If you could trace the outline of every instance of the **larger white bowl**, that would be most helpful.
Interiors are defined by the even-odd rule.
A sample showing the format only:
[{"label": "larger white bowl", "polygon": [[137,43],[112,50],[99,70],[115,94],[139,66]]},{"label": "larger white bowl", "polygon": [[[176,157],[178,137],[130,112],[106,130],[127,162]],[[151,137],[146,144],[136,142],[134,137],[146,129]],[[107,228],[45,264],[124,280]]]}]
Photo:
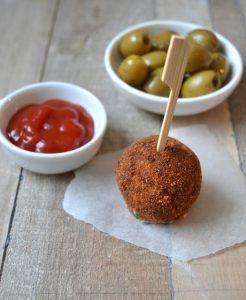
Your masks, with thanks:
[{"label": "larger white bowl", "polygon": [[[123,94],[126,98],[136,105],[148,111],[160,114],[164,114],[167,104],[168,98],[148,94],[125,83],[117,74],[117,70],[122,58],[119,52],[119,44],[124,35],[131,31],[139,29],[144,29],[151,35],[162,30],[173,30],[184,37],[191,30],[204,27],[197,24],[175,21],[165,21],[157,20],[142,23],[129,27],[122,31],[113,38],[108,45],[105,52],[104,61],[107,72],[115,85]],[[231,74],[230,79],[227,84],[215,92],[202,96],[190,98],[179,98],[176,106],[175,115],[178,116],[190,115],[206,111],[216,106],[228,98],[228,97],[234,90],[238,84],[242,76],[243,68],[242,60],[239,53],[233,44],[227,39],[215,31],[216,35],[220,41],[221,47],[231,66]]]},{"label": "larger white bowl", "polygon": [[[84,164],[94,156],[101,145],[106,128],[107,119],[105,110],[98,98],[88,91],[78,86],[72,84],[61,82],[42,82],[24,87],[10,94],[0,101],[0,141],[4,150],[11,159],[21,166],[31,171],[46,174],[54,174],[66,172],[77,168]],[[24,150],[11,143],[6,136],[6,128],[10,119],[18,109],[26,105],[35,103],[37,104],[49,99],[63,99],[83,106],[90,114],[94,121],[94,136],[89,142],[81,147],[74,150],[60,153],[49,154],[43,153],[37,153]]]}]

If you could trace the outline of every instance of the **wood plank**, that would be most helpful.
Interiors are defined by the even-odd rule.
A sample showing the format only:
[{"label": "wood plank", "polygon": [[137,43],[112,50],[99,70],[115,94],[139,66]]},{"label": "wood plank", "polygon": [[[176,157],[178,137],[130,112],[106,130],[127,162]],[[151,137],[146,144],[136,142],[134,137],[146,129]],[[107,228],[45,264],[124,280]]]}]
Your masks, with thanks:
[{"label": "wood plank", "polygon": [[[193,261],[190,263],[182,263],[174,264],[173,271],[175,275],[173,282],[177,299],[196,299],[245,299],[246,295],[245,278],[246,274],[245,267],[246,260],[245,251],[245,245],[234,247],[229,250],[224,251],[219,254],[209,257]],[[196,297],[200,294],[200,298]]]},{"label": "wood plank", "polygon": [[[245,281],[246,273],[245,264],[246,246],[242,245],[225,251],[219,254],[206,258],[195,260],[189,263],[183,263],[176,261],[172,261],[171,267],[172,276],[172,280],[171,284],[173,288],[172,293],[174,299],[187,299],[191,300],[208,299],[246,299]],[[189,6],[197,13],[193,14],[186,10],[187,1],[179,1],[179,9],[174,12],[177,19],[196,22],[213,28],[228,36],[232,40],[240,41],[241,49],[244,47],[245,39],[242,33],[245,27],[239,17],[238,7],[235,4],[236,1],[210,1],[210,5],[204,1],[190,1]],[[235,142],[233,138],[233,133],[230,113],[228,109],[228,104],[226,102],[210,111],[199,115],[187,118],[175,118],[174,126],[190,124],[207,124],[225,146],[232,154],[235,160],[238,161],[238,154]],[[238,140],[239,150],[242,158],[242,154],[245,138],[245,120],[242,121],[246,106],[243,102],[244,87],[240,87],[229,99],[233,123]],[[165,7],[171,9],[174,1],[165,1]],[[165,18],[165,11],[159,9],[160,14],[159,18]],[[232,102],[234,106],[236,100],[237,106],[232,108]],[[235,27],[238,31],[235,36]],[[169,10],[168,14],[172,13]]]},{"label": "wood plank", "polygon": [[[43,299],[43,295],[47,295],[47,299],[82,299],[169,299],[167,259],[148,251],[115,239],[93,229],[93,227],[74,220],[62,210],[62,201],[65,188],[72,178],[72,173],[59,176],[43,176],[24,171],[24,177],[20,188],[14,221],[11,233],[11,239],[6,258],[2,280],[0,297],[7,299],[14,299],[17,294],[27,298]],[[106,74],[103,64],[103,57],[105,48],[110,39],[120,30],[131,24],[153,18],[152,2],[147,0],[141,1],[136,0],[118,1],[85,1],[75,0],[67,1],[63,0],[60,5],[55,28],[49,52],[44,80],[56,79],[77,83],[89,89],[100,97],[106,108],[109,118],[108,129],[101,152],[106,152],[121,148],[129,144],[133,140],[141,136],[158,132],[160,127],[160,117],[142,111],[132,106],[115,90]]]},{"label": "wood plank", "polygon": [[[226,36],[230,40],[234,43],[240,52],[245,65],[246,59],[246,51],[245,47],[246,35],[245,31],[246,17],[246,2],[241,0],[240,1],[220,0],[218,1],[210,1],[211,11],[211,15],[214,26],[217,30]],[[246,132],[246,104],[245,102],[246,88],[245,84],[246,80],[246,76],[245,71],[240,85],[231,96],[229,99],[229,104],[234,131],[239,153],[240,161],[242,170],[246,175],[246,138],[245,140]],[[223,7],[223,10],[220,8]]]},{"label": "wood plank", "polygon": [[189,0],[188,2],[184,0],[175,1],[165,0],[166,1],[160,0],[156,0],[156,4],[155,13],[156,18],[162,20],[175,20],[188,22],[200,24],[206,26],[210,26],[211,23],[208,4],[206,0]]},{"label": "wood plank", "polygon": [[[32,82],[39,81],[46,48],[49,37],[53,11],[55,1],[40,1],[35,4],[30,0],[16,1],[2,0],[0,6],[0,35],[1,39],[0,50],[0,97],[4,96],[11,91],[21,86]],[[1,261],[3,252],[14,202],[16,196],[20,173],[20,168],[7,159],[0,147],[0,176],[1,180],[0,185],[0,259]]]},{"label": "wood plank", "polygon": [[[163,295],[159,295],[154,293],[152,294],[147,294],[135,293],[131,294],[126,292],[121,294],[113,293],[108,293],[104,294],[98,293],[90,294],[92,293],[79,293],[75,295],[67,296],[64,299],[64,295],[55,293],[44,293],[35,295],[34,294],[32,299],[39,300],[52,300],[50,299],[62,300],[66,299],[67,300],[106,300],[110,299],[115,300],[164,300],[167,298],[163,298]],[[31,299],[25,294],[14,293],[7,297],[8,300],[16,300],[18,295],[18,300],[22,300]]]}]

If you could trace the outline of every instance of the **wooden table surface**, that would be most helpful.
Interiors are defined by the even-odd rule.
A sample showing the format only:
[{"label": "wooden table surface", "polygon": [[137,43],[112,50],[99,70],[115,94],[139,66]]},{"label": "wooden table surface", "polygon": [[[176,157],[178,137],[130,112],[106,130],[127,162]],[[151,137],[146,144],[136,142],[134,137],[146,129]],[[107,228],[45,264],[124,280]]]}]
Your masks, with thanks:
[{"label": "wooden table surface", "polygon": [[[246,299],[246,244],[230,248],[215,255],[185,263],[179,262],[113,238],[96,230],[91,226],[75,220],[63,211],[62,206],[64,191],[73,177],[73,172],[57,176],[47,176],[35,174],[21,169],[8,159],[0,148],[0,244],[1,268],[0,299],[99,299],[103,300],[158,299],[224,299]],[[132,141],[145,135],[159,133],[162,117],[140,110],[129,103],[115,89],[105,71],[103,63],[104,50],[110,39],[118,32],[128,26],[143,21],[155,19],[173,19],[194,22],[211,27],[226,36],[238,47],[244,61],[246,60],[246,35],[245,31],[246,1],[241,0],[100,0],[0,0],[0,97],[28,83],[50,80],[62,80],[78,84],[90,90],[100,98],[105,106],[108,116],[108,129],[100,152],[103,153],[125,147]],[[174,118],[173,126],[207,123],[236,159],[239,159],[241,168],[246,175],[246,79],[244,75],[240,85],[227,102],[212,110],[199,116]]]}]

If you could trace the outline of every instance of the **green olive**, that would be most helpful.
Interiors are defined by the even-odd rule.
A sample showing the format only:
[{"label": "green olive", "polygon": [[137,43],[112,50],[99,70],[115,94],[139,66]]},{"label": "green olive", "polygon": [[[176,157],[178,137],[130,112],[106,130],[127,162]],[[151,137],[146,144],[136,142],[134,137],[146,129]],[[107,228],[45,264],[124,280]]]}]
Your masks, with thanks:
[{"label": "green olive", "polygon": [[147,66],[141,57],[137,55],[131,55],[129,56],[123,60],[118,69],[118,73],[122,80],[129,84],[133,86],[138,86],[142,84],[146,79],[148,74],[148,68]]},{"label": "green olive", "polygon": [[212,32],[208,30],[204,29],[198,29],[191,31],[187,36],[187,40],[190,42],[195,42],[206,48],[210,51],[212,52],[216,52],[218,50],[219,46],[219,42],[215,34]]},{"label": "green olive", "polygon": [[166,59],[166,52],[162,51],[153,51],[143,55],[142,58],[151,71],[159,67],[163,67]]},{"label": "green olive", "polygon": [[223,84],[227,81],[228,77],[229,79],[230,68],[229,64],[226,58],[222,53],[216,52],[214,53],[212,53],[212,64],[210,65],[210,69],[211,69],[219,73],[220,73],[222,85]]},{"label": "green olive", "polygon": [[158,68],[153,71],[152,72],[145,83],[143,88],[145,92],[149,93],[150,94],[161,96],[168,96],[170,91],[169,87],[163,82],[161,81],[161,77],[163,69],[164,68]]},{"label": "green olive", "polygon": [[135,31],[131,32],[124,36],[120,43],[120,51],[124,58],[132,54],[141,55],[142,55],[150,51],[152,46],[147,32],[140,30],[139,31]]},{"label": "green olive", "polygon": [[195,73],[202,70],[208,69],[208,68],[212,62],[212,60],[210,52],[205,48],[198,44],[193,43],[189,43],[189,53],[187,65],[186,70],[187,73]]},{"label": "green olive", "polygon": [[169,47],[170,41],[172,35],[176,35],[176,32],[172,31],[161,31],[152,36],[151,41],[154,49],[159,50],[167,51],[168,47]]},{"label": "green olive", "polygon": [[219,73],[216,72],[212,70],[205,70],[207,71],[202,71],[193,75],[190,77],[183,83],[181,91],[181,97],[185,98],[192,97],[201,96],[212,92],[220,88],[221,86],[221,79]]}]

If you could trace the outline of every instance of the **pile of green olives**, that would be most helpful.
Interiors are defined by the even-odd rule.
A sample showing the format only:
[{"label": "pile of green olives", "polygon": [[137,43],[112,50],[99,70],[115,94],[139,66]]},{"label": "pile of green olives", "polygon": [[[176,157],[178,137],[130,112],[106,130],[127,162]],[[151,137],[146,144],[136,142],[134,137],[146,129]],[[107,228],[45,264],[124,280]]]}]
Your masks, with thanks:
[{"label": "pile of green olives", "polygon": [[[120,42],[119,49],[123,59],[118,68],[118,73],[122,80],[132,86],[140,89],[150,94],[161,96],[168,96],[170,91],[168,86],[161,81],[161,77],[167,54],[168,49],[172,35],[178,35],[173,31],[161,31],[151,36],[145,30],[136,30],[125,35]],[[187,34],[186,38],[189,44],[189,56],[180,95],[182,98],[201,96],[212,92],[218,89],[228,81],[230,74],[230,66],[225,56],[220,50],[219,40],[213,32],[205,29],[195,29]]]}]

